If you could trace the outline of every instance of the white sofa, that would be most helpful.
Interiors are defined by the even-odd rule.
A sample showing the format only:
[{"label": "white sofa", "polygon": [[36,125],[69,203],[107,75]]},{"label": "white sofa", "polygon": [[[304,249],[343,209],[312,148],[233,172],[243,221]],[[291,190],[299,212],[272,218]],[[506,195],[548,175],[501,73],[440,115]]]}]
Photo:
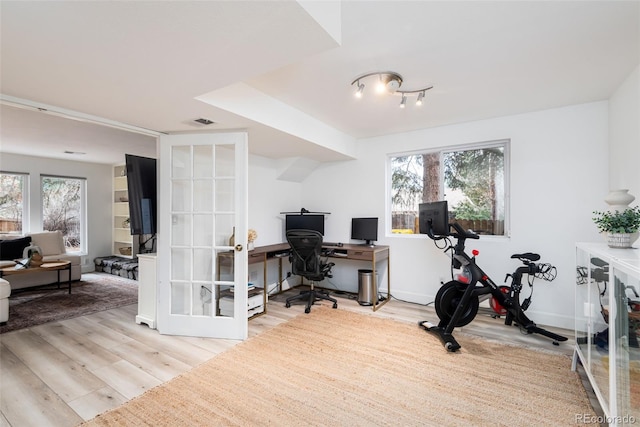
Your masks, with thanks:
[{"label": "white sofa", "polygon": [[11,293],[11,290],[9,282],[3,279],[0,279],[0,324],[7,323],[9,316],[9,308],[8,299]]},{"label": "white sofa", "polygon": [[[67,253],[65,248],[63,236],[60,231],[47,232],[31,233],[23,235],[0,234],[0,240],[14,240],[28,236],[32,238],[30,245],[39,247],[43,256],[43,262],[49,262],[58,260],[71,261],[71,281],[81,280],[81,257],[72,253]],[[57,271],[44,271],[36,273],[4,276],[4,279],[10,282],[11,289],[18,289],[49,284],[57,282]],[[66,269],[60,272],[60,279],[61,283],[68,281],[69,273]],[[0,260],[0,267],[5,267],[15,265],[12,260]]]}]

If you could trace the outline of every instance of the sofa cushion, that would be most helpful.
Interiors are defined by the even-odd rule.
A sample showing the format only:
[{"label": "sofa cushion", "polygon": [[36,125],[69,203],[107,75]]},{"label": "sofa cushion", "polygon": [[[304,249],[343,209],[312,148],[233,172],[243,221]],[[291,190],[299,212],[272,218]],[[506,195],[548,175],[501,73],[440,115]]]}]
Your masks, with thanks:
[{"label": "sofa cushion", "polygon": [[8,240],[0,240],[0,260],[12,260],[21,258],[23,254],[25,248],[31,245],[32,238],[29,236]]},{"label": "sofa cushion", "polygon": [[32,238],[33,245],[40,247],[43,256],[49,255],[64,254],[66,251],[62,234],[60,231],[46,231],[48,232],[32,233],[28,234]]}]

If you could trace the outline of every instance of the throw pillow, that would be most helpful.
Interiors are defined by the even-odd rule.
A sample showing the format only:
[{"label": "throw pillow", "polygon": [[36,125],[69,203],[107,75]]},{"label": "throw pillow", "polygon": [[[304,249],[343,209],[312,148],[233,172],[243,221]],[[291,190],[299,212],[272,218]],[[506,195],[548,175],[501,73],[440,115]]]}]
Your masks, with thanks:
[{"label": "throw pillow", "polygon": [[42,256],[63,254],[65,251],[63,237],[61,231],[43,231],[45,232],[30,233],[34,245],[40,247]]},{"label": "throw pillow", "polygon": [[25,248],[31,245],[31,236],[27,236],[22,238],[9,240],[0,240],[0,260],[12,260],[21,258],[23,254]]}]

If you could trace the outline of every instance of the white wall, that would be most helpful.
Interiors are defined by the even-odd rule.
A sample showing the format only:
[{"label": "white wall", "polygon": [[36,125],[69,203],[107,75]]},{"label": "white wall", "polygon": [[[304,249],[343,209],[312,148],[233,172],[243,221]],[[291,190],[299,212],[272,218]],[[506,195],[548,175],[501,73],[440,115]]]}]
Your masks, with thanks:
[{"label": "white wall", "polygon": [[[554,282],[536,281],[533,302],[528,312],[536,323],[573,328],[575,273],[575,242],[580,241],[597,241],[601,239],[591,219],[593,209],[603,209],[603,199],[608,192],[607,135],[608,129],[608,106],[606,101],[569,107],[362,140],[359,144],[358,160],[324,165],[303,182],[302,205],[331,212],[326,224],[326,240],[347,242],[350,234],[350,219],[356,216],[379,216],[382,230],[386,229],[385,217],[386,158],[389,153],[502,139],[511,139],[511,238],[482,238],[469,244],[468,249],[479,248],[478,264],[498,283],[519,264],[509,258],[512,253],[528,251],[540,253],[543,262],[549,262],[557,266],[558,276]],[[381,234],[378,243],[390,246],[392,295],[400,299],[422,303],[431,302],[440,285],[440,278],[449,279],[449,260],[426,236],[393,236]],[[352,290],[357,289],[357,275],[338,270],[333,281]]]},{"label": "white wall", "polygon": [[610,189],[629,189],[631,194],[637,197],[632,206],[640,202],[640,64],[626,79],[611,97],[609,101],[609,118],[610,122],[609,129],[609,166],[610,172],[609,177]]},{"label": "white wall", "polygon": [[88,252],[82,259],[82,272],[94,271],[94,261],[95,257],[111,255],[111,249],[112,175],[112,167],[108,165],[73,161],[50,159],[30,156],[2,153],[0,157],[0,169],[4,171],[28,173],[30,177],[30,229],[24,231],[35,232],[42,230],[40,179],[40,174],[47,174],[74,177],[86,178],[88,230],[87,243]]},{"label": "white wall", "polygon": [[[284,216],[279,212],[290,211],[299,211],[301,207],[301,183],[277,180],[278,165],[277,161],[258,156],[250,155],[249,160],[249,178],[248,183],[249,191],[248,198],[249,202],[248,227],[257,231],[258,237],[255,244],[259,246],[285,242],[284,229]],[[263,284],[263,265],[249,265],[249,281],[260,286]],[[272,260],[269,264],[267,282],[269,286],[278,281],[278,273],[277,260]],[[291,270],[286,259],[283,265],[285,272]]]}]

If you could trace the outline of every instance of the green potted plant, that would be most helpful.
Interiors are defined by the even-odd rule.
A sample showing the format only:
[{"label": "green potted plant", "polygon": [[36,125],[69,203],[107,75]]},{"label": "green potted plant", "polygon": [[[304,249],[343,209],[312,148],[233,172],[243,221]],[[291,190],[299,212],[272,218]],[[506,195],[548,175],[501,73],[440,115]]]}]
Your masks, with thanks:
[{"label": "green potted plant", "polygon": [[[608,243],[610,247],[617,247],[626,248],[630,247],[637,237],[638,230],[640,229],[640,207],[636,206],[625,210],[621,212],[616,210],[615,212],[605,211],[604,212],[594,211],[594,215],[593,220],[597,227],[602,232],[607,233]],[[636,234],[635,238],[631,238],[633,234]]]}]

